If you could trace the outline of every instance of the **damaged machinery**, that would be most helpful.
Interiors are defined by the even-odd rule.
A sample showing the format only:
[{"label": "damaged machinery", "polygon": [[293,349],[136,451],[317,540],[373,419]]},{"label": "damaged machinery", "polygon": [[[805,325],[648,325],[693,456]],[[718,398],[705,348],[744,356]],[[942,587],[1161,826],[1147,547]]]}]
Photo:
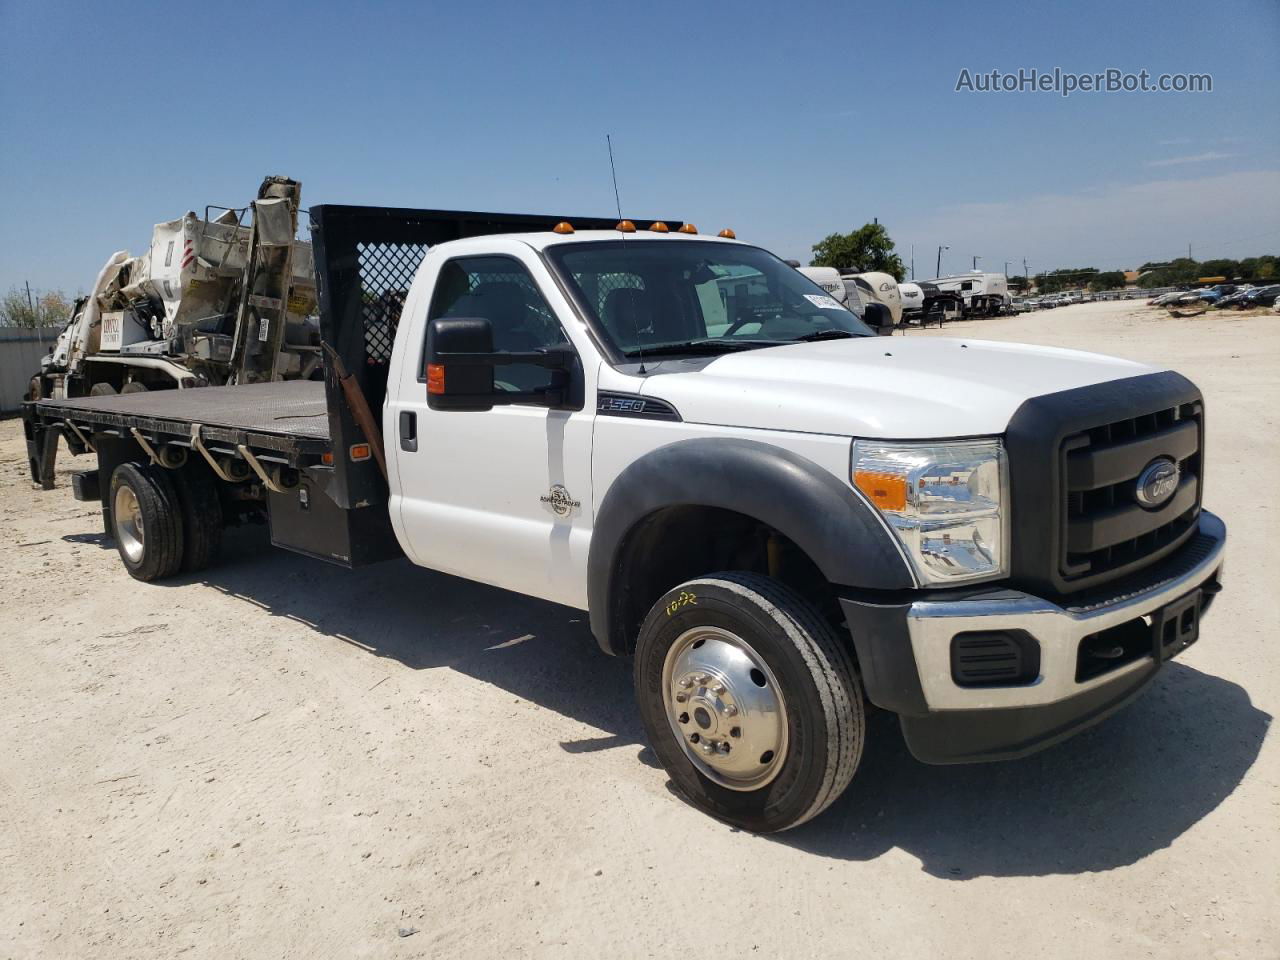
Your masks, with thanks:
[{"label": "damaged machinery", "polygon": [[76,300],[72,317],[29,385],[31,399],[73,397],[319,377],[321,364],[311,243],[297,239],[301,186],[298,181],[273,175],[264,179],[253,202],[245,208],[206,207],[203,219],[193,211],[178,219],[156,225],[148,252],[135,258],[123,250],[111,256],[98,275],[89,295]]}]

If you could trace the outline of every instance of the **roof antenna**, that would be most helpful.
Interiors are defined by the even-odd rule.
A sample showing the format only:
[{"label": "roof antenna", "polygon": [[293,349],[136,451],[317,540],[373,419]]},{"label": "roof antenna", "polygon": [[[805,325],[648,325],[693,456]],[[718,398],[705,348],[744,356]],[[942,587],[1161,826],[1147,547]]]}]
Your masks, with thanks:
[{"label": "roof antenna", "polygon": [[[609,158],[619,225],[623,247],[625,248],[626,231],[621,229],[623,219],[622,214],[610,134],[606,134]],[[632,310],[632,317],[635,333],[639,358],[639,366],[638,373],[643,376],[647,373],[644,363],[643,354],[643,346],[635,310]]]}]

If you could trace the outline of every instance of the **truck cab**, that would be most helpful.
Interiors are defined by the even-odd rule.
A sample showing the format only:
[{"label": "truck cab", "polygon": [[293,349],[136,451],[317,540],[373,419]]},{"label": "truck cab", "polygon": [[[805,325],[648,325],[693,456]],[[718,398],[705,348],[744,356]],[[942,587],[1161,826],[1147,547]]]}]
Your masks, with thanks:
[{"label": "truck cab", "polygon": [[[145,407],[147,398],[39,402],[26,411],[34,475],[43,430],[67,429],[100,459],[94,483],[129,570],[144,580],[175,570],[183,548],[147,567],[142,532],[170,530],[180,539],[208,533],[189,493],[166,498],[166,484],[207,489],[209,471],[238,488],[237,509],[261,499],[277,544],[349,565],[402,552],[415,564],[585,610],[602,651],[633,658],[637,706],[653,750],[682,796],[702,810],[745,829],[767,832],[796,827],[828,807],[855,777],[870,705],[897,714],[910,751],[926,763],[1010,759],[1044,748],[1118,711],[1199,635],[1200,620],[1219,591],[1225,526],[1203,507],[1204,398],[1176,372],[1079,351],[965,339],[882,338],[802,273],[755,245],[665,222],[520,220],[320,206],[311,210],[327,361],[324,398],[307,382],[203,389],[199,412]],[[257,409],[288,407],[309,432],[288,440],[270,422],[235,422],[250,389]]]}]

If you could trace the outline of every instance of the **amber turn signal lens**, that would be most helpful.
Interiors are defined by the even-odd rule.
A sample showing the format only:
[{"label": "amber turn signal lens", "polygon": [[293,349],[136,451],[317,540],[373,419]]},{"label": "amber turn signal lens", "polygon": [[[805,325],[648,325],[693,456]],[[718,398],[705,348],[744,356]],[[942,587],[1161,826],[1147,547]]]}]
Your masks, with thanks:
[{"label": "amber turn signal lens", "polygon": [[669,227],[664,222],[658,221],[651,224],[649,229],[653,232],[664,233],[669,233]]},{"label": "amber turn signal lens", "polygon": [[629,220],[622,220],[616,225],[616,229],[621,232],[627,233],[636,231],[635,224]]},{"label": "amber turn signal lens", "polygon": [[861,470],[855,472],[854,479],[857,486],[872,502],[878,509],[890,511],[900,511],[906,509],[907,497],[907,481],[904,476],[888,473]]},{"label": "amber turn signal lens", "polygon": [[332,451],[326,451],[321,454],[321,462],[327,466],[331,466],[334,461],[334,457]]},{"label": "amber turn signal lens", "polygon": [[427,364],[427,393],[433,395],[443,395],[445,392],[445,367],[441,364]]},{"label": "amber turn signal lens", "polygon": [[371,456],[371,448],[369,444],[355,444],[350,447],[349,452],[350,459],[356,462],[368,460]]},{"label": "amber turn signal lens", "polygon": [[566,221],[562,221],[554,225],[553,232],[557,234],[571,234],[575,233],[573,225]]},{"label": "amber turn signal lens", "polygon": [[695,234],[698,232],[696,226],[690,223],[685,223],[680,227],[678,228],[678,232],[686,234]]}]

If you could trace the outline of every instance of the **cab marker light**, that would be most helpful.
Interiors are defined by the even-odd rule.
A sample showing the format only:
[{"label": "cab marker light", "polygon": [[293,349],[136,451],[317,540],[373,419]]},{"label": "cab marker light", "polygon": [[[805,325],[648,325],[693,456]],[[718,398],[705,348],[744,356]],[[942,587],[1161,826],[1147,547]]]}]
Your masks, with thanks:
[{"label": "cab marker light", "polygon": [[695,225],[686,222],[682,226],[678,228],[678,232],[686,234],[697,234],[697,229]]},{"label": "cab marker light", "polygon": [[664,233],[670,233],[669,228],[665,222],[657,221],[652,223],[649,229],[651,232]]},{"label": "cab marker light", "polygon": [[350,459],[354,462],[360,462],[370,459],[371,455],[371,447],[368,443],[353,444],[349,450]]},{"label": "cab marker light", "polygon": [[575,232],[574,227],[567,221],[561,221],[554,226],[553,231],[554,233],[563,235],[572,234]]},{"label": "cab marker light", "polygon": [[619,232],[628,233],[636,232],[636,226],[632,221],[623,219],[615,227]]}]

